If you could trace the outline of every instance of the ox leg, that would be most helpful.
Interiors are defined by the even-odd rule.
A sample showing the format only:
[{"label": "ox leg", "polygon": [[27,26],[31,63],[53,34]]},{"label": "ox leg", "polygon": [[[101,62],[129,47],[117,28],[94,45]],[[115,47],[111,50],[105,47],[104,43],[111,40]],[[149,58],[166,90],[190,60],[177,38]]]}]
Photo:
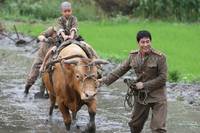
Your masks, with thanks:
[{"label": "ox leg", "polygon": [[66,128],[67,131],[70,131],[71,121],[71,116],[68,108],[62,103],[58,103],[58,106],[63,116],[64,121]]},{"label": "ox leg", "polygon": [[52,116],[53,110],[55,106],[56,101],[56,97],[52,94],[50,92],[50,97],[51,105],[49,111],[49,115]]},{"label": "ox leg", "polygon": [[72,117],[73,121],[76,121],[77,119],[76,120],[77,112],[72,112]]},{"label": "ox leg", "polygon": [[85,131],[85,132],[90,133],[95,133],[96,131],[95,119],[96,111],[96,100],[94,100],[88,103],[88,109],[90,120],[88,124],[87,123],[87,127]]}]

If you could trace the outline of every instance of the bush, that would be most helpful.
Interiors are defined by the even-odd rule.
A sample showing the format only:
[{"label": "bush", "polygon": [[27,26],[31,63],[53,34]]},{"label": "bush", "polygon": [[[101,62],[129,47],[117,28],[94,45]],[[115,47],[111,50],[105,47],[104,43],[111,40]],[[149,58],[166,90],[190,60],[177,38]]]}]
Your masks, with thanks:
[{"label": "bush", "polygon": [[[52,19],[56,18],[60,16],[60,4],[65,0],[15,0],[17,1],[9,0],[5,0],[0,3],[1,8],[0,11],[4,14],[12,15],[21,17],[22,16],[28,16],[34,18],[43,20]],[[95,7],[95,2],[92,0],[75,0],[77,1],[68,0],[73,3],[72,4],[74,15],[76,15],[77,16],[79,20],[96,20],[103,16],[101,10]]]},{"label": "bush", "polygon": [[110,16],[115,17],[119,14],[124,15],[139,17],[151,19],[173,20],[178,21],[182,21],[193,22],[200,21],[200,0],[95,0],[98,5]]},{"label": "bush", "polygon": [[97,4],[99,6],[110,16],[114,17],[119,14],[123,15],[127,15],[132,14],[133,9],[137,7],[139,4],[139,0],[95,0],[95,1]]},{"label": "bush", "polygon": [[141,0],[139,5],[135,11],[137,15],[141,15],[145,18],[167,19],[181,21],[186,21],[191,22],[200,21],[200,1],[198,0]]},{"label": "bush", "polygon": [[[118,17],[118,15],[125,16],[138,17],[150,19],[155,19],[170,20],[190,22],[200,22],[200,0],[69,0],[72,4],[75,15],[77,16],[79,20],[98,20],[104,18],[104,16],[114,17]],[[17,16],[30,16],[33,18],[40,19],[44,20],[58,17],[60,14],[59,7],[61,2],[66,0],[7,0],[0,0],[0,13],[11,14]]]},{"label": "bush", "polygon": [[169,72],[169,81],[172,82],[178,82],[179,81],[181,77],[179,72],[176,70]]}]

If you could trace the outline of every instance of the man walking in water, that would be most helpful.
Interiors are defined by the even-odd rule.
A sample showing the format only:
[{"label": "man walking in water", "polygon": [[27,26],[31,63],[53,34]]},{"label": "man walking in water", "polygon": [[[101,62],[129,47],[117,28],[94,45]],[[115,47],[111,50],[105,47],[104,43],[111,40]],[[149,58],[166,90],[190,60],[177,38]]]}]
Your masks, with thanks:
[{"label": "man walking in water", "polygon": [[[107,84],[105,85],[110,85],[122,76],[131,69],[134,69],[136,74],[138,78],[136,84],[136,93],[134,96],[134,108],[131,119],[129,123],[131,133],[141,133],[142,129],[143,129],[144,125],[148,118],[150,109],[152,110],[152,116],[150,126],[152,133],[167,133],[166,127],[167,107],[166,88],[165,88],[167,77],[167,71],[166,56],[161,53],[154,50],[151,46],[152,38],[150,32],[144,30],[138,32],[136,37],[138,44],[139,50],[134,51],[130,53],[129,57],[118,67],[106,77],[104,77],[98,81]],[[138,96],[140,92],[146,91],[147,95],[140,95],[140,98]],[[146,99],[144,104],[139,98]]]}]

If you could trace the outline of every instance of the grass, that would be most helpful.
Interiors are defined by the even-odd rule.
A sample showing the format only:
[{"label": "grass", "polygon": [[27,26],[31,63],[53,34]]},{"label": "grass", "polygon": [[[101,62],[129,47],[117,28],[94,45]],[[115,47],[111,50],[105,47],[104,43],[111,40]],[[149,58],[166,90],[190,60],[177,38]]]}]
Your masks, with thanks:
[{"label": "grass", "polygon": [[[181,81],[191,81],[195,80],[200,79],[200,57],[199,53],[200,47],[199,43],[200,41],[200,24],[193,24],[173,23],[157,21],[148,21],[134,20],[131,22],[118,23],[113,21],[89,22],[84,21],[79,23],[79,31],[81,35],[85,38],[88,43],[92,45],[103,58],[111,58],[121,60],[127,57],[130,51],[134,49],[137,49],[137,45],[135,37],[137,32],[142,29],[148,29],[152,34],[153,40],[152,44],[155,49],[161,51],[167,55],[167,60],[169,68],[169,72],[178,71],[181,75]],[[21,22],[16,22],[17,27],[20,32],[34,36],[36,36],[50,25],[54,24],[54,20],[50,20],[45,22],[39,21],[35,23]],[[14,23],[6,21],[8,27]],[[8,29],[12,30],[11,28]]]}]

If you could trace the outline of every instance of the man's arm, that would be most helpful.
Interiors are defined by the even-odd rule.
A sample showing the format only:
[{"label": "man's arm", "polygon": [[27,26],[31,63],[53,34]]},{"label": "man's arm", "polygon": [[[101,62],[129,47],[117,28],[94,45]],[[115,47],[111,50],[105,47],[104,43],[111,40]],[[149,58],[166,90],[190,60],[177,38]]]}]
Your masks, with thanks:
[{"label": "man's arm", "polygon": [[158,89],[159,88],[165,86],[167,79],[167,67],[166,58],[163,54],[162,57],[161,56],[158,62],[158,76],[156,78],[149,81],[143,83],[144,87],[144,88],[148,88],[150,90]]},{"label": "man's arm", "polygon": [[129,58],[126,60],[121,64],[113,71],[107,76],[108,77],[103,78],[103,82],[107,85],[109,85],[116,81],[118,79],[122,76],[128,71],[129,71],[131,67],[130,64],[130,60],[131,60],[129,55]]}]

